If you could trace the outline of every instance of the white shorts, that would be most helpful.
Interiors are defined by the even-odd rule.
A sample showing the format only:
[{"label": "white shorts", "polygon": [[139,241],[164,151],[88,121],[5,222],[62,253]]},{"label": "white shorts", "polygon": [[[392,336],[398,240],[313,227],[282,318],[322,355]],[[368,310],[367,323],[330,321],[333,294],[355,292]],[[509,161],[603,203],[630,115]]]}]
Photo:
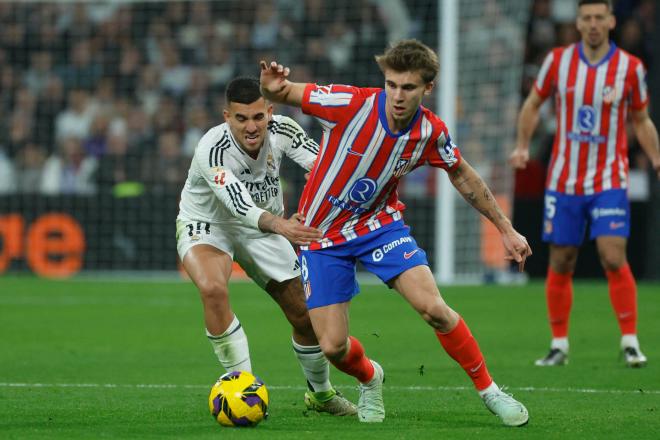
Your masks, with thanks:
[{"label": "white shorts", "polygon": [[260,286],[264,289],[269,280],[280,282],[300,276],[300,268],[297,256],[291,244],[281,235],[269,233],[253,233],[247,234],[240,228],[212,223],[182,220],[178,219],[176,223],[177,227],[177,251],[182,261],[189,249],[198,244],[204,244],[212,246],[230,255],[245,271],[247,275]]}]

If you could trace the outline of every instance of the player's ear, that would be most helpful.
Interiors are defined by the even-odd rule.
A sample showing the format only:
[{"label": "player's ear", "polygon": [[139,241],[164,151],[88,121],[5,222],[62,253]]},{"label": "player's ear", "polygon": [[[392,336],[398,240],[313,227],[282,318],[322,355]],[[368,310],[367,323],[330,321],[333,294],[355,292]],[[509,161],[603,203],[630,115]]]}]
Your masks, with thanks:
[{"label": "player's ear", "polygon": [[230,119],[230,114],[228,110],[227,109],[223,109],[223,116],[225,121],[228,121],[229,117]]},{"label": "player's ear", "polygon": [[433,89],[435,84],[434,81],[429,81],[431,82],[426,83],[424,93],[424,95],[430,95],[430,94]]},{"label": "player's ear", "polygon": [[273,104],[267,101],[267,112],[269,122],[272,118],[273,110]]}]

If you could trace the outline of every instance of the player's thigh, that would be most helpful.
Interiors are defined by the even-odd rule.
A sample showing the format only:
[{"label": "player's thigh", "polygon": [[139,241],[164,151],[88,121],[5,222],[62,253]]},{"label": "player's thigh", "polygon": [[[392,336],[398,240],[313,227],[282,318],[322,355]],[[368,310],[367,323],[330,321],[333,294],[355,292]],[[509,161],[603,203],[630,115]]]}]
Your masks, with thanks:
[{"label": "player's thigh", "polygon": [[360,291],[355,274],[355,258],[349,255],[343,255],[335,249],[330,248],[322,251],[314,251],[304,250],[300,252],[300,262],[303,287],[308,309],[348,302]]},{"label": "player's thigh", "polygon": [[300,276],[300,267],[297,256],[291,244],[283,236],[276,234],[266,234],[262,236],[250,238],[235,236],[233,245],[235,250],[234,257],[236,262],[245,270],[246,274],[265,290],[270,281],[281,282],[293,279]]},{"label": "player's thigh", "polygon": [[544,197],[544,209],[543,232],[542,237],[543,241],[562,246],[580,246],[583,240],[587,225],[588,205],[588,200],[586,196],[579,196],[563,194],[558,192],[547,190]]},{"label": "player's thigh", "polygon": [[309,325],[307,317],[307,308],[300,278],[300,276],[280,282],[271,279],[266,286],[266,290],[269,294],[276,302],[283,311],[290,323],[297,327],[304,324]]},{"label": "player's thigh", "polygon": [[193,282],[198,288],[203,297],[218,296],[226,296],[227,286],[231,274],[232,266],[232,258],[228,253],[208,244],[197,244],[189,249],[184,256],[182,263],[186,271]]},{"label": "player's thigh", "polygon": [[[433,309],[440,308],[446,308],[447,306],[438,289],[434,278],[428,266],[420,265],[407,270],[401,274],[392,281],[392,287],[405,298],[418,313],[433,313]],[[440,311],[436,309],[436,314]]]},{"label": "player's thigh", "polygon": [[605,270],[615,270],[623,266],[627,262],[626,251],[627,241],[626,237],[618,236],[600,236],[596,238],[596,244],[601,262]]},{"label": "player's thigh", "polygon": [[219,285],[226,285],[230,277],[232,266],[233,247],[230,238],[221,226],[197,221],[177,221],[177,249],[185,270],[199,289],[204,292],[211,290]]}]

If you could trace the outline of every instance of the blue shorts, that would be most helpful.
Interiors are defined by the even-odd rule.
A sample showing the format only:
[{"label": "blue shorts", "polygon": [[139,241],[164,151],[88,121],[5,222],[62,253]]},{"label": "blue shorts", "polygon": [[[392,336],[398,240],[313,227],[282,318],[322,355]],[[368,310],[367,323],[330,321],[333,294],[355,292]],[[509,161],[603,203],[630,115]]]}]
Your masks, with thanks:
[{"label": "blue shorts", "polygon": [[367,270],[377,276],[386,283],[410,268],[421,265],[428,265],[426,254],[418,245],[410,234],[409,229],[402,221],[397,221],[368,234],[338,245],[326,249],[301,251],[299,255],[303,285],[309,309],[350,301],[360,290],[356,278],[356,264],[359,260]]},{"label": "blue shorts", "polygon": [[630,232],[630,212],[626,189],[613,189],[590,195],[569,195],[553,191],[546,190],[544,201],[543,241],[558,245],[580,246],[583,240],[587,224],[590,224],[590,240],[600,236],[619,236],[628,237]]}]

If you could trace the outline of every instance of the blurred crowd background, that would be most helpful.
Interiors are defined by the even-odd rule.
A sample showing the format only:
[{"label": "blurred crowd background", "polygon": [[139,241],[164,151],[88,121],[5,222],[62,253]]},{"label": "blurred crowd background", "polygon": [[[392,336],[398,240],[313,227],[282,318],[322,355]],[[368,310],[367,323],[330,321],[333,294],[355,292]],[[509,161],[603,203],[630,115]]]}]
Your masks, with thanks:
[{"label": "blurred crowd background", "polygon": [[[258,75],[257,59],[276,59],[291,66],[296,80],[378,86],[382,80],[376,64],[368,60],[391,40],[414,37],[436,46],[437,8],[433,2],[396,0],[378,1],[359,0],[326,2],[319,0],[206,1],[70,3],[0,2],[0,193],[83,194],[117,190],[117,185],[128,182],[138,184],[124,187],[126,191],[177,191],[184,181],[189,160],[201,135],[209,128],[222,122],[225,84],[236,75]],[[520,94],[527,95],[544,55],[552,46],[569,44],[579,38],[574,26],[575,0],[535,0],[529,2],[531,18],[527,30],[524,71]],[[627,0],[615,2],[618,25],[614,37],[619,46],[642,58],[649,67],[652,63],[651,50],[656,2],[652,0]],[[544,167],[551,146],[554,120],[548,116],[538,134],[532,167]],[[632,167],[649,167],[634,141],[630,151]],[[319,136],[317,126],[302,115],[295,115],[312,134]],[[466,119],[484,116],[468,108],[458,116]],[[479,150],[466,135],[466,149],[479,156]],[[475,36],[488,28],[485,22],[471,27]]]}]

